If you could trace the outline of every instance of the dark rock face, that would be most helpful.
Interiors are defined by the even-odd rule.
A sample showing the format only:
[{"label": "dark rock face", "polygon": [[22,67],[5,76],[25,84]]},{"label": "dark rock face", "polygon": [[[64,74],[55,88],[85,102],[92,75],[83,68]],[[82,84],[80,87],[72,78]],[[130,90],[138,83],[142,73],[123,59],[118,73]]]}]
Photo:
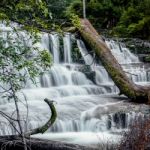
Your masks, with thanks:
[{"label": "dark rock face", "polygon": [[143,40],[136,38],[117,38],[113,37],[115,38],[109,38],[107,39],[112,39],[118,42],[121,42],[125,44],[127,48],[129,48],[131,51],[132,52],[136,54],[150,54],[150,41]]},{"label": "dark rock face", "polygon": [[94,83],[96,83],[95,79],[96,73],[93,71],[89,72],[85,72],[86,77]]},{"label": "dark rock face", "polygon": [[128,48],[135,53],[140,54],[150,54],[150,41],[143,40],[135,38],[123,38],[121,39],[120,40],[120,41],[125,43]]},{"label": "dark rock face", "polygon": [[104,39],[111,39],[116,40],[116,41],[125,43],[128,48],[134,53],[139,54],[150,54],[150,40],[144,40],[137,38],[123,38],[113,37],[113,35],[111,35],[109,30],[105,29],[99,29],[98,31],[102,34]]},{"label": "dark rock face", "polygon": [[120,39],[120,41],[126,44],[127,48],[129,48],[131,51],[132,52],[138,55],[140,60],[144,62],[150,62],[150,41],[143,40],[134,38],[122,38],[124,39]]}]

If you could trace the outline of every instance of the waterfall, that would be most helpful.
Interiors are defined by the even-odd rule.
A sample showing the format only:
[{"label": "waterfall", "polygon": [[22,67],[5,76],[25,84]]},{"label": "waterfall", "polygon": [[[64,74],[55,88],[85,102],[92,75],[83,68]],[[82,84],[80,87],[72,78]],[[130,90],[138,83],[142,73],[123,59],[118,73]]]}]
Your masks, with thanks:
[{"label": "waterfall", "polygon": [[71,34],[70,33],[66,33],[63,39],[64,43],[64,62],[67,63],[71,63],[72,62],[71,51]]},{"label": "waterfall", "polygon": [[50,34],[51,44],[51,51],[52,49],[53,59],[54,63],[59,63],[60,61],[60,54],[59,47],[60,49],[59,45],[60,47],[59,39],[59,35],[56,33],[52,34]]},{"label": "waterfall", "polygon": [[[130,51],[123,43],[116,42],[113,40],[107,40],[105,41],[107,45],[110,49],[112,53],[117,60],[122,66],[125,71],[129,77],[130,78],[135,82],[138,83],[143,83],[148,81],[148,78],[147,71],[144,66],[139,66],[135,67],[130,64],[139,64],[141,63],[138,58],[137,56],[136,56],[132,53]],[[90,55],[87,49],[86,49],[85,45],[82,40],[77,40],[77,43],[82,56],[84,60],[86,65],[91,65],[92,70],[96,72],[96,83],[99,85],[103,83],[112,83],[113,85],[113,81],[112,81],[104,67],[100,65],[94,65],[94,59],[91,54]],[[128,65],[128,69],[126,66],[123,65]]]},{"label": "waterfall", "polygon": [[[57,103],[55,104],[58,115],[57,119],[53,126],[43,135],[35,135],[34,137],[47,139],[64,141],[74,143],[89,145],[98,143],[101,141],[107,143],[108,138],[118,141],[120,139],[122,131],[126,131],[133,122],[135,118],[142,115],[147,111],[149,111],[149,107],[144,105],[136,105],[123,102],[128,98],[123,96],[121,97],[117,96],[119,90],[111,79],[103,66],[93,61],[94,59],[85,46],[84,42],[80,40],[77,40],[78,49],[82,56],[85,63],[83,64],[76,64],[73,62],[72,55],[73,48],[71,43],[71,34],[66,33],[62,39],[57,33],[48,34],[44,33],[41,36],[41,41],[38,46],[43,49],[48,49],[52,54],[54,63],[49,72],[46,73],[37,78],[38,86],[34,85],[29,81],[27,86],[18,93],[17,94],[20,100],[19,106],[21,113],[22,119],[26,118],[27,111],[22,102],[25,98],[28,102],[29,115],[27,120],[28,124],[22,123],[25,131],[35,128],[44,124],[48,119],[50,115],[50,111],[47,105],[43,102],[44,98],[52,99]],[[133,81],[139,84],[147,84],[150,78],[150,74],[147,72],[147,68],[140,62],[137,57],[133,54],[122,44],[118,45],[119,44],[111,40],[106,42],[111,49],[112,53],[120,63],[127,74]],[[0,117],[0,135],[16,134],[16,131],[10,125],[5,118]],[[15,109],[13,102],[0,97],[0,110],[3,111],[9,115],[11,115]],[[62,54],[64,59],[62,64],[60,60]],[[88,65],[90,70],[85,70]],[[95,73],[90,76],[90,72]],[[60,50],[63,46],[63,52]],[[100,141],[99,138],[103,138]]]},{"label": "waterfall", "polygon": [[81,53],[82,56],[84,60],[86,65],[92,65],[93,61],[93,58],[89,53],[86,48],[84,43],[82,42],[84,41],[78,40],[77,39],[77,44]]},{"label": "waterfall", "polygon": [[138,63],[139,63],[139,61],[138,57],[131,53],[129,49],[128,48],[127,49],[125,45],[119,42],[115,42],[114,40],[107,40],[105,41],[107,45],[110,49],[115,58],[117,59],[119,63],[123,64]]},{"label": "waterfall", "polygon": [[[49,40],[49,34],[45,33],[44,33],[42,34],[41,35],[41,43],[40,44],[42,49],[50,50],[48,49],[50,49]],[[56,54],[55,53],[55,55],[56,55]]]}]

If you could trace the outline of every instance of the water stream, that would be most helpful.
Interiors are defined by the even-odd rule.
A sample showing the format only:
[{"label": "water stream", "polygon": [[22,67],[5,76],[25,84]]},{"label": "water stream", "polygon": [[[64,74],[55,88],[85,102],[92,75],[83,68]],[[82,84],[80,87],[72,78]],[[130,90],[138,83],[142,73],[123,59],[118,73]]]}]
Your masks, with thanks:
[{"label": "water stream", "polygon": [[[128,103],[126,96],[118,96],[119,91],[107,73],[103,66],[97,63],[93,63],[93,55],[89,53],[84,44],[81,40],[76,40],[76,43],[84,61],[84,64],[74,63],[72,57],[73,48],[72,45],[72,36],[67,32],[63,38],[63,54],[60,50],[61,44],[60,39],[61,37],[56,33],[51,34],[42,34],[41,47],[48,49],[52,54],[54,63],[49,72],[46,73],[37,79],[37,86],[33,85],[30,81],[27,85],[18,95],[23,102],[24,98],[28,101],[28,107],[29,111],[28,116],[27,123],[22,123],[24,126],[24,130],[29,130],[40,126],[46,122],[50,115],[50,111],[46,103],[43,102],[44,98],[52,99],[56,102],[55,104],[58,114],[58,118],[52,127],[43,135],[39,134],[34,136],[35,137],[62,141],[79,144],[88,145],[108,142],[109,141],[117,143],[121,136],[121,131],[126,131],[136,116],[141,115],[149,111],[149,107],[145,105],[139,105]],[[137,57],[128,50],[123,44],[111,40],[105,42],[110,48],[113,54],[126,72],[130,72],[128,75],[132,80],[138,84],[149,84],[150,79],[150,75],[147,71],[147,68],[139,61]],[[16,132],[5,119],[1,117],[0,126],[0,135],[16,134]],[[15,108],[13,103],[6,100],[0,100],[0,110],[8,114],[11,114]],[[21,102],[19,105],[23,119],[27,117],[27,109]],[[87,71],[82,71],[88,66],[90,69],[89,73],[94,72],[91,76],[87,75]],[[63,56],[63,61],[59,61],[62,54]]]}]

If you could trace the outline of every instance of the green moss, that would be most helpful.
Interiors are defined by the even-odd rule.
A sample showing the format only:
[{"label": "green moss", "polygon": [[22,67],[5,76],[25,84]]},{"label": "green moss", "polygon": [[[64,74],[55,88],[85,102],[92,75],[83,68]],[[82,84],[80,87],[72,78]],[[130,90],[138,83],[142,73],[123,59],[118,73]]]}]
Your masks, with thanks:
[{"label": "green moss", "polygon": [[143,61],[150,62],[150,54],[149,56],[147,56],[143,59],[145,60]]}]

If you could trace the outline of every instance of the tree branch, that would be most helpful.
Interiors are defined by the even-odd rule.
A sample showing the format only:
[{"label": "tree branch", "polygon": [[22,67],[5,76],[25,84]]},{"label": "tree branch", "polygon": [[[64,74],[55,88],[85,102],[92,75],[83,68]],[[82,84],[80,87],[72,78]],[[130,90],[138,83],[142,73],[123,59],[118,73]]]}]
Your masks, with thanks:
[{"label": "tree branch", "polygon": [[31,135],[41,133],[43,134],[45,132],[50,128],[55,121],[57,117],[57,113],[55,107],[53,103],[55,101],[48,100],[46,97],[44,100],[49,106],[51,110],[51,117],[47,122],[46,124],[41,127],[34,129],[31,131],[27,133],[25,133],[25,137],[29,137]]},{"label": "tree branch", "polygon": [[[41,127],[39,127],[28,132],[24,133],[24,137],[29,138],[30,136],[31,135],[41,133],[43,134],[45,132],[52,126],[55,121],[57,117],[57,113],[55,107],[53,103],[55,101],[49,100],[46,98],[44,100],[48,105],[49,106],[51,111],[51,115],[50,119],[46,122],[46,124]],[[8,135],[4,136],[0,136],[0,138],[10,138],[15,139],[13,138],[18,138],[22,135]]]}]

